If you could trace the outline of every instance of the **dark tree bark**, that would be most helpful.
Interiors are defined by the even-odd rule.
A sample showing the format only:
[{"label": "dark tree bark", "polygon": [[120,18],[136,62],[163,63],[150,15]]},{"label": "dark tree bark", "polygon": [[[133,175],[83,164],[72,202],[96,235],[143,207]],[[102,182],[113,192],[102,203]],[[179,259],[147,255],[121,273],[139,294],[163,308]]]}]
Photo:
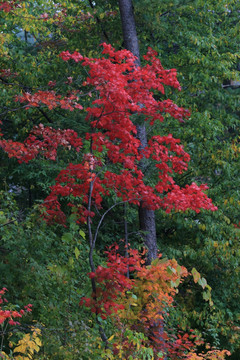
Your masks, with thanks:
[{"label": "dark tree bark", "polygon": [[155,216],[154,211],[149,209],[145,207],[141,204],[139,208],[139,218],[141,235],[148,250],[146,262],[147,266],[148,265],[157,257],[157,253],[158,249],[157,246],[156,233]]},{"label": "dark tree bark", "polygon": [[[140,67],[140,55],[139,50],[138,39],[136,30],[132,0],[119,0],[119,6],[121,17],[122,28],[124,43],[124,47],[129,50],[137,57],[136,61],[136,65]],[[152,260],[157,257],[157,243],[156,234],[155,215],[154,211],[142,206],[142,203],[139,208],[139,218],[141,235],[147,248],[148,248],[147,263],[150,264]],[[147,145],[147,138],[145,124],[137,126],[137,137],[141,142],[141,146],[139,151]],[[145,163],[144,158],[139,166],[144,174],[145,167]]]},{"label": "dark tree bark", "polygon": [[140,67],[140,56],[138,40],[135,23],[133,6],[131,0],[119,0],[119,6],[121,18],[123,37],[124,42],[124,46],[126,49],[131,51],[137,58],[136,64]]}]

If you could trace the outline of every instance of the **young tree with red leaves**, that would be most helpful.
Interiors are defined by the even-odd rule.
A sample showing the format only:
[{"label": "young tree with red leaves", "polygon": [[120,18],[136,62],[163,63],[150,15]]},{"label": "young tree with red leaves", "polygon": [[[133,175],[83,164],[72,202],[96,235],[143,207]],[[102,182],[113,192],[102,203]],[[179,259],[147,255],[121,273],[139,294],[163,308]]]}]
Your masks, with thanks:
[{"label": "young tree with red leaves", "polygon": [[[165,85],[181,90],[177,78],[175,69],[164,70],[155,52],[151,48],[144,57],[147,64],[141,67],[136,65],[136,57],[128,50],[117,51],[109,45],[103,44],[103,57],[98,59],[85,57],[78,53],[61,52],[60,57],[65,61],[75,61],[88,69],[89,77],[81,84],[96,95],[93,101],[86,109],[86,121],[91,125],[91,131],[86,134],[85,139],[80,139],[74,130],[57,130],[41,125],[35,127],[23,144],[2,138],[0,145],[9,156],[17,158],[19,162],[28,162],[39,155],[55,161],[58,145],[69,149],[73,148],[78,152],[82,152],[82,161],[70,164],[59,173],[51,190],[43,205],[44,209],[43,216],[49,223],[56,222],[65,225],[67,219],[61,204],[63,198],[75,214],[78,222],[87,224],[90,249],[89,260],[92,273],[95,273],[93,254],[99,229],[107,213],[118,204],[127,203],[152,211],[162,208],[168,213],[172,210],[185,211],[189,208],[199,213],[200,209],[217,210],[203,190],[207,189],[206,185],[191,184],[181,189],[175,182],[173,176],[186,170],[190,157],[184,150],[179,139],[175,139],[170,133],[166,136],[156,135],[150,137],[144,145],[138,135],[137,127],[131,119],[137,115],[143,117],[150,127],[156,122],[164,122],[164,114],[168,114],[179,121],[189,116],[189,111],[179,107],[169,99],[160,101],[155,98],[155,92],[165,93]],[[30,107],[46,106],[50,109],[59,107],[70,110],[76,109],[80,111],[84,108],[79,103],[79,91],[65,96],[56,95],[54,91],[39,91],[34,94],[25,93],[16,99]],[[154,185],[150,186],[146,182],[142,165],[146,158],[157,174]],[[113,203],[101,216],[93,234],[92,222],[96,211],[101,211],[104,197],[113,197]],[[95,300],[97,296],[95,280],[92,276],[92,286]],[[101,338],[106,342],[106,335],[100,325]],[[154,257],[150,249],[149,262]]]},{"label": "young tree with red leaves", "polygon": [[[89,67],[89,77],[82,83],[97,93],[96,97],[91,106],[86,109],[87,114],[86,121],[90,123],[92,131],[86,134],[85,140],[79,138],[74,130],[56,130],[40,125],[34,129],[23,144],[2,138],[0,145],[11,157],[15,157],[21,162],[28,162],[39,154],[52,160],[56,159],[56,152],[59,145],[81,151],[83,140],[88,149],[82,156],[82,162],[78,164],[70,164],[66,169],[62,170],[56,179],[56,185],[51,187],[51,192],[44,203],[47,212],[46,216],[49,221],[65,222],[65,216],[62,211],[58,197],[72,197],[68,205],[77,207],[78,221],[84,222],[93,217],[92,204],[101,209],[103,197],[109,196],[112,190],[116,197],[122,201],[145,207],[154,210],[162,208],[169,212],[173,209],[184,211],[188,209],[192,209],[198,212],[202,209],[216,210],[211,201],[203,192],[208,187],[204,185],[198,186],[194,183],[181,189],[176,183],[173,178],[174,173],[181,173],[186,170],[190,157],[184,150],[179,139],[175,139],[171,133],[167,136],[156,135],[149,138],[147,144],[143,147],[137,136],[137,126],[133,124],[132,117],[136,114],[143,117],[152,126],[157,121],[163,122],[165,112],[180,121],[185,117],[189,116],[189,111],[179,107],[170,100],[159,101],[155,99],[153,90],[164,94],[164,86],[171,86],[180,90],[180,85],[177,80],[175,69],[165,70],[157,58],[157,53],[150,49],[144,59],[150,64],[140,67],[136,67],[135,62],[136,58],[127,50],[116,51],[109,45],[103,44],[104,49],[102,53],[108,56],[99,59],[87,58],[76,52],[71,54],[67,51],[60,54],[63,60],[81,62],[83,67]],[[35,94],[25,93],[16,100],[27,103],[27,107],[47,106],[51,109],[58,106],[71,109],[83,109],[78,102],[77,95],[62,98],[51,91],[42,91]],[[149,159],[158,171],[158,179],[153,186],[146,185],[143,172],[139,166],[144,158]]]}]

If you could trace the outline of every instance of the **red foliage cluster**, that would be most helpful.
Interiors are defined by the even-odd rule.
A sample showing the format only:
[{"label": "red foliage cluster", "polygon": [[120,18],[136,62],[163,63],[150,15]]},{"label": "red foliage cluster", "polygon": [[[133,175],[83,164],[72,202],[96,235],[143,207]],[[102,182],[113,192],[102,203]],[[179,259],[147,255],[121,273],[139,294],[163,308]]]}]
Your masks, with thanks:
[{"label": "red foliage cluster", "polygon": [[6,298],[3,298],[3,297],[7,290],[6,288],[2,288],[0,291],[0,325],[7,321],[9,325],[19,325],[21,324],[13,319],[20,318],[27,313],[32,311],[32,304],[29,304],[24,307],[24,309],[19,310],[21,311],[3,309],[1,305],[8,302]]},{"label": "red foliage cluster", "polygon": [[[173,305],[175,295],[177,286],[182,282],[183,278],[189,275],[186,269],[174,260],[161,259],[161,256],[153,262],[151,266],[146,266],[141,254],[136,250],[129,250],[128,257],[120,256],[118,245],[112,245],[106,253],[108,260],[105,267],[99,265],[96,271],[88,274],[91,279],[94,279],[96,286],[96,290],[90,298],[84,297],[81,299],[80,304],[90,308],[92,312],[98,314],[104,319],[110,317],[116,326],[116,330],[114,334],[114,342],[107,345],[112,349],[114,355],[122,354],[120,355],[129,360],[138,348],[152,348],[154,355],[154,359],[159,360],[167,359],[176,360],[184,359],[193,360],[224,360],[225,356],[231,354],[226,350],[211,349],[207,343],[206,348],[209,351],[199,354],[196,351],[198,346],[204,346],[204,341],[200,336],[195,334],[194,330],[184,331],[178,326],[174,329],[170,329],[168,324],[169,310]],[[128,330],[144,334],[144,339],[137,344],[128,337]],[[131,278],[126,275],[129,270]]]},{"label": "red foliage cluster", "polygon": [[22,6],[18,3],[22,1],[20,0],[10,0],[8,1],[1,1],[0,4],[0,11],[2,10],[7,13],[13,10],[15,8],[20,7]]},{"label": "red foliage cluster", "polygon": [[[77,91],[62,98],[61,95],[55,95],[57,94],[53,91],[40,91],[40,90],[34,94],[31,94],[27,92],[20,96],[17,96],[15,100],[22,102],[20,103],[26,102],[28,107],[38,107],[41,105],[45,105],[51,110],[56,107],[60,107],[63,109],[73,111],[74,109],[78,109],[82,110],[84,108],[79,104],[77,103],[78,99],[77,95]],[[53,84],[51,83],[50,87]]]},{"label": "red foliage cluster", "polygon": [[117,313],[118,310],[125,308],[124,305],[118,302],[119,295],[123,295],[134,286],[134,280],[128,278],[126,275],[128,271],[135,271],[140,268],[141,258],[137,250],[130,250],[127,258],[122,256],[117,252],[119,248],[117,245],[112,245],[106,253],[108,258],[107,267],[98,266],[95,272],[88,273],[90,279],[94,278],[98,285],[96,291],[91,298],[82,297],[80,304],[90,308],[93,313],[100,314],[103,320],[105,319],[113,313]]},{"label": "red foliage cluster", "polygon": [[[167,321],[169,309],[173,306],[174,298],[178,284],[182,282],[183,278],[189,275],[186,269],[178,264],[175,260],[158,259],[154,261],[151,266],[146,266],[140,253],[136,250],[129,250],[128,257],[125,257],[120,254],[118,245],[112,245],[107,252],[107,263],[105,267],[99,265],[95,272],[88,273],[90,279],[94,279],[96,286],[96,292],[92,293],[91,297],[83,297],[80,302],[80,305],[90,308],[92,312],[100,316],[104,319],[111,318],[117,327],[114,336],[114,343],[108,345],[117,356],[121,347],[121,353],[127,360],[135,353],[136,345],[127,335],[126,329],[144,334],[145,338],[142,342],[141,346],[153,349],[154,355],[154,359],[161,360],[167,358],[172,360],[189,359],[215,359],[211,354],[217,354],[216,359],[223,359],[225,354],[230,354],[226,351],[212,350],[208,352],[208,356],[198,357],[196,350],[197,346],[204,344],[203,340],[191,329],[187,332],[183,332],[180,328],[170,330]],[[127,275],[128,271],[131,275],[131,279]]]},{"label": "red foliage cluster", "polygon": [[[152,124],[157,120],[164,121],[163,112],[168,113],[178,120],[182,120],[184,116],[189,116],[189,112],[175,105],[171,100],[159,101],[155,100],[152,89],[156,89],[164,93],[164,85],[169,85],[180,90],[180,86],[176,77],[176,69],[164,70],[160,62],[156,57],[157,53],[150,49],[144,58],[152,63],[140,68],[135,68],[135,58],[128,50],[116,51],[109,45],[103,44],[103,54],[107,54],[110,58],[92,59],[84,57],[76,51],[71,55],[68,51],[60,54],[64,61],[72,60],[90,68],[89,73],[90,77],[84,82],[85,86],[93,85],[99,93],[99,99],[92,101],[92,107],[87,108],[88,113],[86,120],[91,120],[91,126],[95,131],[86,135],[86,139],[92,141],[92,150],[98,152],[107,151],[107,157],[112,164],[122,164],[123,169],[117,173],[106,171],[101,179],[96,175],[94,179],[94,190],[92,196],[92,201],[100,207],[102,195],[106,195],[109,189],[113,189],[118,197],[138,205],[142,200],[148,208],[155,209],[162,207],[168,212],[175,208],[184,211],[189,208],[199,212],[201,208],[216,210],[211,201],[201,190],[206,190],[206,186],[198,187],[195,183],[182,189],[175,184],[172,177],[173,173],[182,173],[187,167],[190,157],[183,149],[179,139],[174,139],[172,135],[164,136],[154,136],[149,140],[148,145],[141,153],[139,150],[140,142],[136,137],[136,128],[131,118],[136,113],[141,114]],[[78,165],[78,174],[72,172],[71,181],[72,186],[69,186],[69,178],[57,178],[57,184],[52,189],[48,202],[53,194],[55,202],[58,195],[62,196],[67,187],[68,195],[81,187],[76,183],[80,180],[85,182],[84,192],[82,192],[82,204],[88,204],[89,174],[79,173],[81,165]],[[144,175],[137,167],[138,163],[144,156],[153,159],[156,167],[159,171],[159,180],[155,187],[147,186],[143,181]],[[69,175],[72,170],[72,165],[65,170]],[[82,213],[86,212],[86,208],[81,207]],[[73,179],[75,175],[75,183],[73,187]],[[81,220],[86,221],[84,215]],[[76,196],[81,196],[80,191]],[[99,198],[95,200],[95,194]]]},{"label": "red foliage cluster", "polygon": [[11,72],[11,70],[9,69],[0,69],[0,71],[1,75],[5,78],[11,77],[15,77],[18,76],[18,73],[14,72],[16,73]]},{"label": "red foliage cluster", "polygon": [[[164,86],[170,86],[180,90],[180,85],[177,79],[175,69],[164,70],[156,52],[150,49],[144,59],[150,63],[142,67],[135,67],[135,58],[131,52],[126,50],[116,51],[109,45],[103,44],[103,54],[107,56],[99,59],[85,57],[75,51],[72,55],[67,51],[59,54],[64,61],[73,60],[88,68],[89,76],[83,84],[97,91],[98,96],[86,110],[87,114],[86,121],[90,122],[92,129],[91,133],[86,133],[86,140],[91,142],[91,154],[94,165],[83,155],[82,164],[71,164],[59,174],[45,203],[49,221],[57,221],[62,224],[65,220],[65,216],[61,209],[59,198],[71,195],[71,199],[77,198],[69,202],[69,206],[74,207],[79,214],[79,221],[85,222],[87,217],[95,214],[86,209],[89,202],[90,182],[93,189],[91,195],[91,203],[100,208],[103,197],[109,195],[110,190],[114,191],[117,197],[123,200],[138,205],[142,202],[148,208],[154,210],[162,208],[169,212],[173,209],[184,211],[191,208],[198,213],[201,209],[217,210],[211,200],[202,191],[208,188],[204,185],[198,186],[194,183],[181,189],[173,179],[174,173],[181,173],[187,169],[190,156],[184,150],[179,139],[175,139],[171,134],[167,136],[152,136],[144,150],[137,136],[137,129],[133,122],[134,117],[141,116],[152,125],[157,121],[164,121],[164,112],[181,121],[189,115],[189,111],[179,107],[170,100],[157,101],[153,92],[157,90],[164,94]],[[40,135],[44,138],[41,142],[36,135],[37,127],[23,144],[11,141],[1,140],[0,145],[11,157],[16,157],[21,161],[27,162],[40,153],[49,158],[55,159],[57,145],[74,146],[79,150],[81,143],[75,132],[68,130],[61,131],[48,128]],[[77,103],[78,99],[76,92],[64,98],[52,91],[39,91],[34,94],[25,93],[17,98],[21,102],[27,102],[27,106],[37,107],[43,104],[50,109],[57,107],[70,110],[83,108]],[[158,179],[153,187],[145,184],[143,172],[139,169],[138,164],[144,157],[149,158],[150,163],[158,170]],[[100,162],[99,153],[103,154]],[[73,144],[77,141],[77,147]]]},{"label": "red foliage cluster", "polygon": [[10,140],[0,140],[0,147],[8,153],[9,157],[13,157],[18,159],[19,163],[26,162],[26,163],[35,158],[39,153],[43,156],[51,160],[56,160],[58,146],[62,146],[69,149],[72,147],[78,152],[79,152],[82,146],[82,142],[75,131],[68,129],[66,130],[54,129],[50,127],[45,127],[41,124],[34,128],[28,137],[23,143],[17,142]]}]

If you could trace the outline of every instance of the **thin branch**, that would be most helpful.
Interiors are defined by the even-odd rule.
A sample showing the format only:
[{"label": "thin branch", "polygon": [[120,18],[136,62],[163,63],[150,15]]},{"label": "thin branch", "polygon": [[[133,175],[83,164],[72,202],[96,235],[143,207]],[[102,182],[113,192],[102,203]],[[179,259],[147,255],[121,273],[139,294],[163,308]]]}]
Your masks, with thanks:
[{"label": "thin branch", "polygon": [[93,240],[93,246],[95,246],[96,241],[100,227],[106,215],[115,207],[119,205],[124,204],[134,199],[127,199],[129,200],[121,201],[119,202],[114,204],[104,212],[104,213],[99,221],[98,225],[95,232]]},{"label": "thin branch", "polygon": [[1,224],[0,227],[2,227],[10,224],[18,220],[14,219],[12,220],[11,220],[4,224]]},{"label": "thin branch", "polygon": [[29,105],[25,105],[14,109],[8,109],[5,111],[1,113],[0,112],[0,116],[6,115],[7,113],[12,112],[14,112],[25,108]]},{"label": "thin branch", "polygon": [[45,110],[44,112],[41,108],[37,107],[37,108],[42,115],[49,121],[47,122],[53,123],[53,122],[45,112]]},{"label": "thin branch", "polygon": [[[93,237],[91,225],[91,218],[88,214],[87,218],[87,222],[89,239],[90,246],[89,257],[89,261],[92,273],[96,271],[93,259],[93,252],[95,245],[93,241]],[[96,312],[96,321],[98,325],[99,328],[99,332],[102,340],[105,344],[106,349],[108,345],[108,343],[107,337],[104,330],[98,318],[98,314]],[[92,191],[93,193],[93,191],[94,180],[90,182],[89,192],[88,201],[88,205],[87,207],[89,213],[91,209]],[[96,282],[94,278],[92,278],[91,281],[92,288],[93,294],[93,298],[96,302],[97,299],[96,292]],[[92,148],[91,151],[92,153]]]}]

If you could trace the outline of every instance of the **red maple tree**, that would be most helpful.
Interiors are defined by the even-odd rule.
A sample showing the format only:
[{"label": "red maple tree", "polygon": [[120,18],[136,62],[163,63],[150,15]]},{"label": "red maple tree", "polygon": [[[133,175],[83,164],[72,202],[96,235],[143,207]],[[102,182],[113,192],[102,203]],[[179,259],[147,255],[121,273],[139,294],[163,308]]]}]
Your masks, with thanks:
[{"label": "red maple tree", "polygon": [[[150,136],[146,145],[137,138],[137,128],[136,117],[141,117],[152,126],[157,122],[164,122],[164,114],[168,114],[179,121],[190,115],[189,111],[178,106],[168,99],[160,101],[156,99],[155,93],[165,94],[165,85],[181,90],[175,69],[165,70],[162,66],[156,52],[150,49],[144,58],[147,65],[136,67],[135,63],[136,59],[130,51],[124,50],[116,51],[111,45],[103,44],[102,58],[87,58],[76,52],[70,54],[67,50],[59,55],[65,61],[74,61],[88,68],[89,77],[81,85],[87,88],[88,94],[91,90],[96,96],[85,110],[87,114],[85,119],[90,125],[91,129],[82,140],[75,131],[55,129],[41,124],[35,127],[23,143],[5,139],[0,133],[0,147],[11,157],[17,158],[19,162],[27,163],[39,155],[52,160],[56,160],[58,147],[62,146],[83,153],[81,162],[71,163],[59,173],[44,203],[45,210],[44,215],[46,221],[65,224],[66,216],[61,206],[61,198],[67,198],[69,207],[77,214],[77,221],[90,224],[94,214],[93,208],[101,209],[104,197],[114,196],[120,202],[126,202],[139,206],[141,202],[147,208],[153,210],[161,208],[168,212],[175,210],[185,211],[191,209],[198,213],[202,208],[213,211],[217,209],[203,191],[208,187],[204,184],[198,186],[195,182],[182,188],[175,183],[174,174],[180,174],[187,170],[190,157],[181,144],[179,139],[175,139],[172,134]],[[97,230],[93,239],[90,226],[89,229],[91,278],[93,290],[93,298],[83,298],[82,303],[91,308],[93,312],[104,317],[125,309],[123,303],[117,301],[129,289],[143,288],[146,299],[144,316],[140,309],[144,332],[154,328],[157,315],[162,316],[163,304],[171,305],[175,289],[170,286],[166,271],[160,262],[154,267],[142,266],[140,256],[132,250],[128,258],[119,256],[113,251],[108,252],[109,261],[106,268],[94,267],[92,255],[96,240]],[[51,110],[57,107],[71,111],[76,110],[80,111],[84,108],[79,102],[79,91],[75,91],[64,97],[52,91],[39,91],[35,94],[25,93],[15,99],[31,107],[45,106]],[[172,350],[172,359],[185,349],[191,350],[192,342],[187,335],[179,335]],[[154,167],[157,174],[151,181],[152,185],[148,185],[142,168],[139,164],[146,160]],[[164,302],[157,297],[152,302],[150,295],[157,285]],[[137,273],[138,280],[131,280],[125,275],[129,269]],[[152,340],[157,351],[161,348],[162,344],[157,344],[159,340],[153,332]],[[178,267],[184,272],[178,275],[180,279],[187,275],[184,268]],[[144,278],[149,281],[149,288],[144,288]],[[102,284],[108,288],[107,296],[102,290]],[[159,272],[167,278],[161,283]],[[168,266],[177,267],[175,263],[169,261]],[[190,359],[197,359],[195,352]],[[105,215],[103,215],[98,225],[98,229]],[[126,348],[132,345],[127,342]]]},{"label": "red maple tree", "polygon": [[[172,209],[184,211],[190,208],[199,213],[200,209],[217,210],[212,202],[203,191],[207,189],[206,185],[198,186],[195,182],[181,189],[173,179],[174,173],[181,173],[186,170],[190,159],[189,154],[184,151],[179,139],[175,139],[171,134],[164,136],[159,135],[150,137],[144,148],[136,136],[137,132],[133,119],[137,115],[142,116],[151,126],[157,121],[163,122],[165,112],[180,121],[189,116],[189,111],[178,106],[168,99],[161,101],[155,99],[154,94],[157,91],[164,94],[164,87],[169,86],[180,90],[180,85],[177,78],[175,69],[165,70],[162,66],[156,52],[150,48],[145,58],[147,65],[140,67],[135,66],[135,57],[127,50],[116,51],[110,45],[104,44],[102,54],[107,55],[98,59],[85,57],[77,52],[70,54],[67,50],[59,55],[65,61],[81,62],[81,66],[88,68],[89,76],[82,85],[94,90],[98,95],[85,110],[87,112],[86,121],[90,123],[92,131],[85,135],[85,140],[89,144],[89,151],[82,156],[82,162],[77,164],[69,164],[66,169],[62,170],[56,179],[56,184],[51,187],[51,191],[44,203],[46,210],[45,217],[49,221],[65,222],[65,215],[61,209],[60,197],[70,197],[69,206],[76,208],[81,222],[85,222],[88,217],[94,216],[94,212],[90,208],[94,204],[97,208],[101,207],[103,196],[110,196],[110,190],[114,192],[119,199],[137,205],[143,202],[144,206],[153,210],[162,208],[169,213]],[[84,140],[79,138],[76,132],[72,130],[56,130],[41,124],[35,128],[23,143],[0,139],[0,146],[8,153],[9,157],[15,157],[21,162],[28,162],[39,154],[52,160],[56,159],[58,145],[80,151]],[[27,107],[47,106],[50,110],[56,107],[71,110],[84,108],[79,103],[78,90],[66,96],[56,95],[54,91],[39,91],[34,94],[24,93],[15,100],[26,103]],[[153,187],[146,184],[144,174],[138,165],[145,157],[158,169],[158,177]]]}]

